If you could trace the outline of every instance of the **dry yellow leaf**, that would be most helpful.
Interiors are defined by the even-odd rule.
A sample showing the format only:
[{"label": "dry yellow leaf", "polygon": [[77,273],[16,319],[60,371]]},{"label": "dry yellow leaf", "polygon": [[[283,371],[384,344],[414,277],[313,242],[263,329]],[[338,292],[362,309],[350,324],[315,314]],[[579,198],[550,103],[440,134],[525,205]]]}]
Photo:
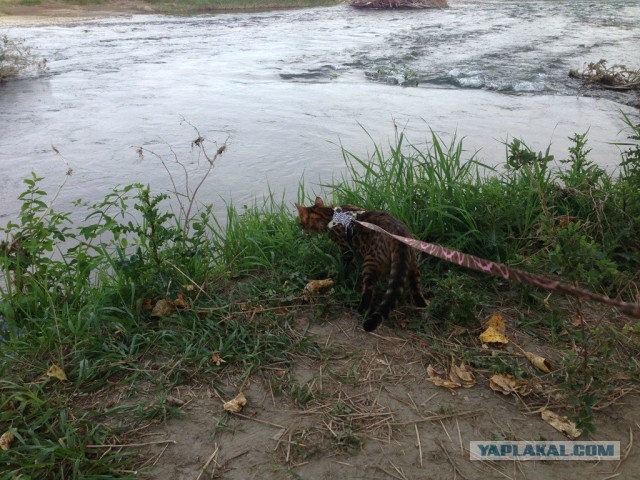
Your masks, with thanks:
[{"label": "dry yellow leaf", "polygon": [[233,413],[240,413],[247,402],[246,398],[241,391],[235,398],[225,403],[224,403],[223,407],[225,411]]},{"label": "dry yellow leaf", "polygon": [[153,317],[167,317],[174,313],[175,309],[175,304],[170,300],[164,299],[160,299],[155,305],[150,315]]},{"label": "dry yellow leaf", "polygon": [[523,353],[528,360],[537,368],[541,371],[545,373],[550,373],[553,369],[552,365],[544,358],[540,356],[527,351],[523,351]]},{"label": "dry yellow leaf", "polygon": [[47,376],[56,378],[62,381],[67,381],[68,379],[64,371],[60,368],[54,364],[49,369],[46,373]]},{"label": "dry yellow leaf", "polygon": [[312,280],[307,283],[303,290],[303,299],[308,302],[316,293],[323,289],[328,288],[334,285],[334,280],[330,278],[326,279],[318,280]]},{"label": "dry yellow leaf", "polygon": [[452,389],[459,388],[462,384],[458,382],[444,377],[439,375],[430,364],[427,368],[427,380],[430,381],[436,385]]},{"label": "dry yellow leaf", "polygon": [[211,359],[216,365],[216,366],[220,366],[222,362],[223,363],[227,363],[226,362],[225,360],[221,358],[220,354],[217,352],[216,352],[212,354]]},{"label": "dry yellow leaf", "polygon": [[504,335],[506,331],[504,319],[499,313],[493,313],[484,325],[487,329],[491,327],[496,331]]},{"label": "dry yellow leaf", "polygon": [[9,431],[6,432],[0,436],[0,449],[4,451],[6,451],[10,449],[12,444],[15,440],[15,436]]},{"label": "dry yellow leaf", "polygon": [[510,342],[507,337],[502,333],[494,328],[495,327],[489,326],[479,337],[480,341],[485,344],[501,345],[505,345]]},{"label": "dry yellow leaf", "polygon": [[575,423],[571,421],[566,417],[545,409],[541,413],[542,419],[554,428],[571,439],[576,439],[582,434],[582,430],[578,428]]},{"label": "dry yellow leaf", "polygon": [[490,378],[489,385],[492,390],[507,395],[514,393],[525,396],[531,392],[531,388],[528,382],[520,380],[509,374],[495,374]]},{"label": "dry yellow leaf", "polygon": [[458,367],[454,362],[452,364],[449,376],[452,381],[460,383],[464,388],[470,388],[474,386],[476,382],[472,374],[467,369],[462,362]]}]

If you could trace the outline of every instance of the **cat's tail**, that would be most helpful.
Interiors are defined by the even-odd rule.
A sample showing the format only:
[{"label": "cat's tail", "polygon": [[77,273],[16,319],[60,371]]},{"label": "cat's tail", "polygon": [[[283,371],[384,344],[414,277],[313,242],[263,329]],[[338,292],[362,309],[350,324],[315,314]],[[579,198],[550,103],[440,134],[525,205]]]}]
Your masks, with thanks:
[{"label": "cat's tail", "polygon": [[408,264],[408,256],[412,253],[409,248],[402,246],[402,248],[395,248],[392,253],[391,266],[387,288],[381,301],[377,307],[365,320],[363,327],[365,331],[370,332],[376,329],[389,315],[398,302],[402,295],[408,272],[407,270]]}]

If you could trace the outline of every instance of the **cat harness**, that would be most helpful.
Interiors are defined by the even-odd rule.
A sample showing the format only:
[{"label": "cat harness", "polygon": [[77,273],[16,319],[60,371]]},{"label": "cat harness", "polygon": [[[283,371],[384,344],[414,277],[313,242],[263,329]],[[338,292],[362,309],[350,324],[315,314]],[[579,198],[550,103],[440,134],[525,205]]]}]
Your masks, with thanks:
[{"label": "cat harness", "polygon": [[332,219],[328,224],[326,228],[330,230],[339,224],[344,226],[347,238],[350,239],[353,237],[353,226],[354,222],[359,214],[364,213],[364,211],[343,211],[341,207],[335,207]]}]

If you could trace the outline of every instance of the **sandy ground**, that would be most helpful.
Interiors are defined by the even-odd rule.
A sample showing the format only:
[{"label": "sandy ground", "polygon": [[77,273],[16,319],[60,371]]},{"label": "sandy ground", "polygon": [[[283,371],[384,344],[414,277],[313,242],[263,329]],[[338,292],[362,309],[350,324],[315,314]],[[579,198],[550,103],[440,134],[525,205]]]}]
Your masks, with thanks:
[{"label": "sandy ground", "polygon": [[28,6],[15,4],[9,5],[0,0],[0,26],[19,25],[47,24],[64,23],[79,21],[85,21],[90,19],[137,14],[149,14],[158,13],[152,5],[139,1],[131,1],[121,0],[109,1],[99,4],[74,5],[55,2],[44,2],[39,5]]},{"label": "sandy ground", "polygon": [[[143,478],[186,480],[211,478],[232,479],[425,479],[525,479],[532,480],[635,479],[640,475],[640,453],[632,440],[640,433],[638,397],[630,395],[596,414],[597,433],[580,439],[620,441],[624,460],[596,462],[572,461],[471,461],[468,448],[471,440],[568,440],[541,418],[540,409],[527,406],[516,397],[494,392],[487,386],[490,372],[474,371],[475,386],[450,390],[426,381],[428,364],[440,365],[447,360],[434,352],[429,344],[405,330],[383,326],[374,334],[365,334],[354,316],[347,315],[326,323],[299,320],[300,334],[313,341],[318,348],[315,353],[294,358],[290,369],[271,366],[245,380],[233,375],[212,379],[211,384],[178,389],[174,395],[184,401],[184,415],[148,429],[144,439],[151,444],[140,451],[140,471]],[[248,402],[240,415],[224,413],[223,402],[233,398],[242,391]]]}]

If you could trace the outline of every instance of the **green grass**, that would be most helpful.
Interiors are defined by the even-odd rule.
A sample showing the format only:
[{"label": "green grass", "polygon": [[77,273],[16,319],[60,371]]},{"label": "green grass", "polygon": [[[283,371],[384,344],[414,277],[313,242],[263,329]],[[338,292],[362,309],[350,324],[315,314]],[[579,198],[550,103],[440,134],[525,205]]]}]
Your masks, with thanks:
[{"label": "green grass", "polygon": [[[151,8],[163,13],[198,13],[220,11],[251,10],[284,9],[337,5],[342,0],[146,0],[139,3],[148,4]],[[51,4],[92,5],[104,5],[108,7],[109,2],[104,0],[60,0],[51,2],[40,0],[0,0],[0,5],[5,11],[12,5],[37,6],[44,4]]]},{"label": "green grass", "polygon": [[187,11],[205,11],[228,10],[254,10],[282,8],[298,8],[334,5],[342,2],[338,0],[176,0],[172,1],[160,0],[149,0],[150,5],[160,5],[164,9],[168,10]]},{"label": "green grass", "polygon": [[[241,209],[228,205],[226,224],[219,224],[208,205],[194,211],[196,188],[175,215],[166,210],[167,198],[142,185],[119,187],[95,204],[79,202],[77,208],[87,213],[82,226],[72,225],[69,212],[56,212],[53,199],[40,189],[41,179],[35,174],[25,180],[20,215],[0,231],[0,315],[4,318],[0,367],[0,434],[11,430],[17,438],[9,452],[0,451],[1,478],[133,478],[134,460],[126,451],[120,454],[86,446],[130,441],[125,433],[151,420],[162,421],[178,413],[162,401],[177,386],[217,377],[227,368],[246,378],[266,364],[288,369],[294,355],[318,349],[295,332],[295,317],[311,311],[318,322],[355,305],[354,280],[343,273],[336,247],[323,236],[304,236],[287,202],[270,192],[262,203]],[[432,133],[427,148],[417,149],[402,134],[387,151],[377,146],[371,159],[344,152],[349,175],[327,186],[333,201],[387,210],[405,221],[420,238],[543,274],[554,275],[607,294],[629,300],[636,299],[640,268],[640,127],[627,119],[631,139],[621,146],[621,168],[615,172],[603,171],[589,156],[586,135],[576,135],[564,160],[557,160],[548,152],[533,152],[520,140],[505,146],[506,164],[490,170],[472,158],[464,160],[462,143],[456,140],[447,145]],[[433,298],[426,320],[409,314],[409,327],[443,354],[451,354],[451,346],[440,341],[455,324],[475,328],[485,312],[498,305],[521,311],[517,327],[566,350],[557,379],[583,426],[590,426],[592,405],[615,388],[614,373],[622,371],[637,383],[633,360],[638,323],[627,323],[627,330],[599,319],[593,329],[564,329],[576,309],[562,302],[545,303],[546,294],[527,287],[490,279],[425,257],[422,274]],[[478,368],[527,375],[512,359],[491,356],[477,347],[472,334],[460,355]],[[301,292],[309,278],[339,278],[329,298],[314,307],[303,302]],[[280,389],[301,405],[313,394],[303,385],[282,385]],[[156,315],[149,309],[163,299],[180,305],[171,314]],[[64,370],[69,380],[64,383],[45,374],[54,363]],[[300,201],[315,196],[300,186]],[[120,394],[124,400],[114,407],[109,400]],[[217,366],[213,354],[227,361]],[[580,345],[579,356],[571,346]]]}]

